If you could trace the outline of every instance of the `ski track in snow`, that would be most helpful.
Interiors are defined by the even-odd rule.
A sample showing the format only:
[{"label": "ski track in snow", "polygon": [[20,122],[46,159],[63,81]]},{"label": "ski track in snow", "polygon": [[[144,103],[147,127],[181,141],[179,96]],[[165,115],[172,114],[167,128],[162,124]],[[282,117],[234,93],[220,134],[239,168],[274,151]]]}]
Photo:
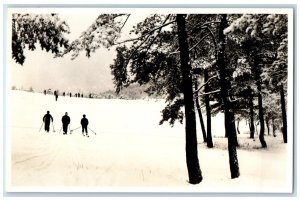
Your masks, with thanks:
[{"label": "ski track in snow", "polygon": [[[159,127],[160,112],[164,105],[164,101],[152,101],[138,100],[134,101],[120,100],[102,100],[79,98],[59,97],[57,103],[52,95],[47,95],[13,91],[11,95],[11,120],[9,124],[11,131],[11,186],[22,187],[30,187],[34,186],[45,187],[148,187],[182,187],[201,192],[232,191],[276,191],[286,189],[290,185],[287,175],[286,149],[279,136],[275,138],[266,136],[266,140],[270,147],[266,150],[256,149],[249,150],[249,146],[259,146],[259,140],[254,141],[244,137],[239,137],[239,141],[248,146],[238,149],[241,177],[235,180],[230,179],[230,173],[225,138],[214,136],[215,149],[207,149],[201,138],[202,134],[198,132],[199,144],[199,160],[204,179],[201,184],[194,186],[187,183],[188,175],[185,162],[185,148],[184,125],[177,124],[171,128],[167,123]],[[82,136],[80,128],[67,135],[58,132],[61,125],[61,118],[66,111],[71,118],[71,129],[79,127],[82,114],[86,114],[89,121],[89,125],[97,134],[89,132],[89,138]],[[50,124],[50,132],[46,133],[43,129],[39,132],[43,116],[47,110],[53,115],[55,132]],[[221,126],[213,126],[213,132],[223,136],[224,131]],[[212,119],[214,125],[214,121],[223,122],[222,118],[218,116]],[[247,129],[247,126],[240,126],[240,130]]]}]

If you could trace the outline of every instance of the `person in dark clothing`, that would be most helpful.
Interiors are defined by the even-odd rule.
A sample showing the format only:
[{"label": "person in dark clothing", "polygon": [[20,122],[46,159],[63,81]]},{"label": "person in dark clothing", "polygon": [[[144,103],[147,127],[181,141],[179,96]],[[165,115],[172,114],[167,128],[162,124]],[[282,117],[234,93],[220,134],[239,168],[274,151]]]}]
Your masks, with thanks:
[{"label": "person in dark clothing", "polygon": [[57,101],[58,97],[58,91],[54,91],[55,100]]},{"label": "person in dark clothing", "polygon": [[64,116],[62,118],[63,130],[63,134],[67,134],[68,127],[70,123],[70,116],[69,118],[67,111]]},{"label": "person in dark clothing", "polygon": [[87,119],[85,114],[84,114],[82,119],[81,119],[82,133],[85,137],[84,132],[85,131],[86,132],[86,136],[89,137],[87,128],[89,121],[88,123],[88,119]]},{"label": "person in dark clothing", "polygon": [[49,132],[50,128],[50,120],[51,120],[53,124],[53,118],[50,113],[51,112],[47,111],[47,114],[44,115],[43,120],[43,121],[45,125],[45,131],[48,132]]}]

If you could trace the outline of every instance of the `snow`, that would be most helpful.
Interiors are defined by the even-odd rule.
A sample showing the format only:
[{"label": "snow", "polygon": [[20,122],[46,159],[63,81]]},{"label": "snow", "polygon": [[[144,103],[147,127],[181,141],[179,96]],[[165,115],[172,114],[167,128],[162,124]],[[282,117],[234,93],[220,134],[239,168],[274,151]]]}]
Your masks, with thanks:
[{"label": "snow", "polygon": [[[227,140],[224,136],[224,123],[222,113],[212,119],[212,131],[215,148],[209,149],[203,144],[201,129],[198,127],[198,148],[200,165],[204,179],[199,185],[192,185],[187,182],[188,176],[185,160],[185,140],[184,125],[177,123],[172,128],[167,124],[159,125],[160,113],[165,104],[163,100],[119,100],[76,98],[65,97],[59,96],[57,103],[54,96],[20,91],[9,91],[6,128],[7,132],[5,152],[6,175],[5,182],[7,191],[12,192],[143,192],[265,192],[287,193],[292,191],[292,162],[291,143],[285,145],[280,134],[275,138],[271,136],[265,136],[268,145],[268,149],[261,149],[257,135],[255,140],[249,139],[245,122],[240,122],[240,129],[239,142],[241,146],[238,150],[238,154],[241,176],[235,180],[230,178],[229,162],[227,148]],[[89,120],[89,126],[96,134],[89,132],[90,138],[83,137],[80,128],[67,135],[59,133],[61,126],[61,118],[67,111],[71,120],[70,128],[74,129],[80,126],[80,120],[84,113]],[[39,132],[42,122],[42,118],[48,109],[54,118],[54,133],[52,125],[49,133],[45,133],[43,129]]]}]

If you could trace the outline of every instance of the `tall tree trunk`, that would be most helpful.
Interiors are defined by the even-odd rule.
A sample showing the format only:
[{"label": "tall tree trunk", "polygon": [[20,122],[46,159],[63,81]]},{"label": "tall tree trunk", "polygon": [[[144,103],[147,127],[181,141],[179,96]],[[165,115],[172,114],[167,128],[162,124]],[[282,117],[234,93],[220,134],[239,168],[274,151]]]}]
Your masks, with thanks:
[{"label": "tall tree trunk", "polygon": [[269,118],[266,118],[266,122],[268,137],[270,134],[270,122]]},{"label": "tall tree trunk", "polygon": [[[206,132],[205,128],[202,114],[200,105],[198,96],[196,96],[195,101],[196,101],[196,105],[199,117],[200,123],[201,128],[203,136],[203,141],[206,142],[207,142]],[[195,90],[199,89],[198,88],[198,85],[196,80],[195,85]]]},{"label": "tall tree trunk", "polygon": [[273,136],[276,137],[276,127],[274,117],[272,117],[272,128]]},{"label": "tall tree trunk", "polygon": [[[206,112],[207,116],[207,146],[208,148],[212,148],[213,146],[212,136],[211,129],[211,110],[210,103],[209,94],[206,94],[205,97]],[[208,71],[206,68],[204,71],[204,83],[207,83],[208,79]],[[209,88],[207,84],[204,87],[204,89],[205,93],[209,92]]]},{"label": "tall tree trunk", "polygon": [[287,121],[286,106],[285,102],[284,89],[282,84],[280,87],[281,106],[282,112],[282,116],[283,126],[282,131],[283,135],[284,143],[287,143]]},{"label": "tall tree trunk", "polygon": [[240,118],[237,119],[237,124],[236,129],[237,127],[237,133],[240,134],[239,126],[240,120]]},{"label": "tall tree trunk", "polygon": [[253,99],[253,95],[252,90],[250,86],[248,86],[249,95],[249,99],[250,115],[250,138],[253,139],[254,139],[254,134],[255,130],[254,125],[254,110]]},{"label": "tall tree trunk", "polygon": [[[264,122],[264,116],[263,112],[262,99],[261,90],[259,90],[258,98],[259,110],[259,114],[260,130],[259,137],[262,147],[263,148],[267,148],[267,145],[264,138],[265,129]],[[259,86],[258,88],[260,88]],[[259,85],[260,87],[260,84]]]},{"label": "tall tree trunk", "polygon": [[192,76],[189,55],[188,49],[187,36],[185,24],[185,15],[181,14],[176,14],[176,20],[178,28],[178,32],[179,46],[181,65],[182,81],[182,88],[184,96],[185,114],[185,119],[186,141],[186,160],[189,177],[189,182],[192,184],[197,184],[201,182],[203,178],[199,163],[198,156],[197,144],[196,127],[196,121],[194,108],[193,93]]},{"label": "tall tree trunk", "polygon": [[219,29],[219,45],[217,63],[218,71],[219,69],[220,78],[221,94],[224,106],[225,114],[225,132],[227,133],[228,137],[228,143],[229,161],[231,174],[231,178],[236,178],[240,176],[239,167],[237,154],[236,147],[236,133],[234,121],[234,115],[232,106],[228,98],[228,89],[230,85],[230,84],[226,79],[225,55],[225,45],[226,41],[225,36],[223,32],[226,27],[228,26],[227,23],[227,15],[222,13],[222,17]]},{"label": "tall tree trunk", "polygon": [[259,118],[260,128],[259,139],[261,143],[262,147],[263,148],[267,148],[267,145],[264,138],[265,129],[264,120],[264,115],[263,106],[261,90],[261,83],[259,67],[257,62],[258,58],[254,58],[254,66],[255,76],[258,93],[258,98],[259,114]]}]

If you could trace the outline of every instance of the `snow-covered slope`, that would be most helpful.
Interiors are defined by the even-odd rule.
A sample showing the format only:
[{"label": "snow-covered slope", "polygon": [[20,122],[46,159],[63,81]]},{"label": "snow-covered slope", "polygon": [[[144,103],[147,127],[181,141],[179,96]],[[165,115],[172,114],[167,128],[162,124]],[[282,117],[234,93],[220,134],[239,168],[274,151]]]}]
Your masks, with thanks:
[{"label": "snow-covered slope", "polygon": [[[291,163],[292,156],[288,148],[292,144],[283,144],[281,136],[276,137],[266,136],[266,140],[269,145],[269,149],[260,149],[259,140],[254,141],[248,138],[247,127],[244,122],[241,122],[239,140],[241,147],[238,152],[241,176],[236,179],[231,179],[229,170],[228,153],[226,148],[227,140],[224,136],[223,115],[217,115],[213,120],[212,130],[213,130],[215,148],[209,150],[202,142],[202,134],[198,128],[199,154],[199,160],[204,179],[199,185],[191,185],[187,182],[188,176],[185,161],[185,140],[184,126],[177,123],[173,128],[166,124],[159,126],[160,112],[164,106],[164,101],[160,100],[130,100],[112,100],[59,97],[57,102],[53,95],[47,95],[17,91],[11,91],[7,110],[6,157],[6,177],[7,190],[12,191],[139,191],[230,192],[290,192],[292,185],[291,176],[292,168]],[[90,121],[89,127],[96,133],[89,132],[90,138],[83,137],[80,128],[67,135],[59,133],[61,126],[61,118],[67,111],[71,119],[71,130],[79,127],[81,118],[84,113]],[[39,131],[42,124],[42,118],[48,109],[54,118],[54,123],[49,133],[44,132],[43,128]]]}]

